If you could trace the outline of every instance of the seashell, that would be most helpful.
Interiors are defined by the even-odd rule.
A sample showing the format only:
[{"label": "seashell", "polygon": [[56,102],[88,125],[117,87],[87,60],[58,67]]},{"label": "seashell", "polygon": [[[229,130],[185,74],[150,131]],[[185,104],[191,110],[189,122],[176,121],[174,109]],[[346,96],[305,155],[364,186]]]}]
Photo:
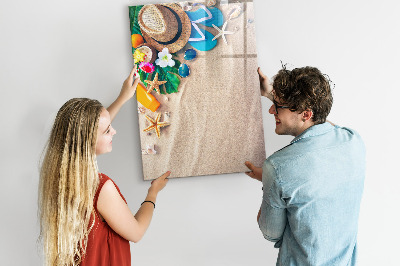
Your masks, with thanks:
[{"label": "seashell", "polygon": [[188,11],[192,10],[193,6],[192,2],[186,1],[185,2],[181,2],[179,3],[184,11]]},{"label": "seashell", "polygon": [[186,60],[192,60],[196,58],[197,54],[196,50],[192,49],[188,49],[185,51],[184,58]]},{"label": "seashell", "polygon": [[141,153],[144,155],[153,155],[157,153],[157,151],[155,149],[155,145],[153,144],[149,145],[151,144],[147,144],[145,149],[141,149]]},{"label": "seashell", "polygon": [[214,6],[216,4],[216,0],[207,0],[206,3],[207,6]]},{"label": "seashell", "polygon": [[246,28],[252,27],[251,26],[251,24],[255,21],[252,19],[248,19],[247,22]]},{"label": "seashell", "polygon": [[230,20],[236,18],[241,14],[242,10],[241,6],[237,5],[236,5],[229,11],[228,16],[228,20]]},{"label": "seashell", "polygon": [[138,109],[138,113],[140,114],[144,114],[145,112],[145,108],[143,106],[139,106]]},{"label": "seashell", "polygon": [[180,76],[184,78],[188,76],[189,76],[190,72],[190,70],[188,66],[186,64],[182,63],[179,67],[178,72]]},{"label": "seashell", "polygon": [[169,111],[165,111],[167,112],[164,112],[164,116],[165,114],[164,119],[165,122],[169,122],[170,120],[169,121],[170,116],[170,112]]},{"label": "seashell", "polygon": [[157,151],[155,149],[155,145],[153,144],[151,145],[147,144],[146,146],[146,150],[147,154],[148,154],[152,155],[157,153]]},{"label": "seashell", "polygon": [[164,98],[167,103],[169,100],[169,99],[166,95]]}]

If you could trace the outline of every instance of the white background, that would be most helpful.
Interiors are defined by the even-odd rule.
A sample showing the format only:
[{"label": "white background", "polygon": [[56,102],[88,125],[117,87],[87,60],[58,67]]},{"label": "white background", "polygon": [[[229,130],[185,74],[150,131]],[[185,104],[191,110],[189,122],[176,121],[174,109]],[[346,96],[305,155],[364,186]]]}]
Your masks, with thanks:
[{"label": "white background", "polygon": [[[18,1],[2,1],[0,9],[0,54],[1,122],[0,126],[1,168],[0,200],[1,204],[0,249],[1,265],[42,265],[37,241],[38,233],[37,206],[38,162],[56,112],[64,102],[73,97],[97,98],[107,107],[118,94],[123,81],[130,71],[132,65],[128,10],[127,5],[145,4],[145,1],[105,0],[89,1],[22,0]],[[329,75],[335,84],[333,108],[328,119],[340,125],[356,129],[364,139],[367,149],[367,172],[359,224],[359,265],[398,265],[399,243],[398,215],[399,207],[399,145],[397,135],[399,127],[399,18],[400,5],[398,1],[296,1],[269,1],[254,0],[259,64],[267,75],[273,76],[281,66],[280,59],[291,67],[316,66]],[[181,265],[206,266],[275,265],[277,250],[263,238],[256,223],[256,216],[262,198],[261,184],[241,173],[214,176],[185,178],[171,180],[159,196],[153,221],[144,238],[137,244],[131,244],[132,265]],[[149,182],[142,181],[136,102],[132,101],[124,106],[112,125],[117,129],[113,153],[98,157],[100,170],[112,177],[119,186],[132,211],[136,211],[145,197]],[[274,118],[268,112],[271,103],[266,98],[262,100],[267,156],[285,145],[293,138],[274,134]]]}]

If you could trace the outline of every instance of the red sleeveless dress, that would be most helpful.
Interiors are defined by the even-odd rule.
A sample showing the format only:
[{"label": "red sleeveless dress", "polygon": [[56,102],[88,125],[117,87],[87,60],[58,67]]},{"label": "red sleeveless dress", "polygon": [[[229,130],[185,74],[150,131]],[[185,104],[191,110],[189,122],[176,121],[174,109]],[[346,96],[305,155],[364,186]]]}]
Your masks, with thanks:
[{"label": "red sleeveless dress", "polygon": [[100,183],[94,198],[95,218],[94,225],[88,237],[87,249],[80,266],[112,266],[116,265],[121,266],[131,266],[131,261],[130,246],[129,241],[123,238],[114,231],[106,222],[101,220],[97,207],[97,203],[100,191],[107,180],[111,180],[114,184],[122,198],[126,202],[118,187],[111,178],[104,174],[99,174]]}]

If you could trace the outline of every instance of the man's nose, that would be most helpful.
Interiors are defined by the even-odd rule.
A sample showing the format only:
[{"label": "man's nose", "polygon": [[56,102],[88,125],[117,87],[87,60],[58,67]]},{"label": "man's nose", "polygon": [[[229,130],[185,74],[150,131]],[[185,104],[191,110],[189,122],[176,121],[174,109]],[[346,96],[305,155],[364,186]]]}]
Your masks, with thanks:
[{"label": "man's nose", "polygon": [[269,113],[272,114],[277,114],[275,108],[273,104],[272,104],[270,108],[269,109]]}]

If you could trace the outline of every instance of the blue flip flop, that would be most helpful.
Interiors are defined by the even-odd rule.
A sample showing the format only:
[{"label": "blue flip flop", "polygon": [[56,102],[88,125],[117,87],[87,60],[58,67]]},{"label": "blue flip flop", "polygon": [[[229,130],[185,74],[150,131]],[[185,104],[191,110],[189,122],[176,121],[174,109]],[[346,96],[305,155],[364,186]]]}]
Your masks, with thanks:
[{"label": "blue flip flop", "polygon": [[212,17],[211,19],[207,19],[203,21],[197,23],[210,27],[212,27],[212,23],[213,24],[218,27],[223,25],[224,21],[222,12],[217,8],[215,7],[205,7],[204,5],[200,5],[202,6],[195,11],[186,11],[186,13],[191,21],[195,22],[203,18],[207,18],[209,16],[204,8],[205,8],[211,13]]},{"label": "blue flip flop", "polygon": [[[200,51],[208,51],[214,48],[217,44],[217,40],[211,40],[215,37],[211,33],[192,24],[190,38],[188,42],[191,45],[196,49]],[[196,41],[191,41],[192,37],[194,39],[200,39]]]},{"label": "blue flip flop", "polygon": [[188,41],[188,43],[196,49],[200,51],[207,51],[212,49],[216,46],[217,42],[215,39],[213,42],[214,35],[207,31],[198,27],[198,24],[200,24],[211,27],[214,23],[215,26],[221,26],[223,23],[223,16],[221,11],[217,8],[209,8],[201,4],[197,4],[201,7],[195,11],[185,11],[191,21],[192,26],[191,29],[191,35]]}]

